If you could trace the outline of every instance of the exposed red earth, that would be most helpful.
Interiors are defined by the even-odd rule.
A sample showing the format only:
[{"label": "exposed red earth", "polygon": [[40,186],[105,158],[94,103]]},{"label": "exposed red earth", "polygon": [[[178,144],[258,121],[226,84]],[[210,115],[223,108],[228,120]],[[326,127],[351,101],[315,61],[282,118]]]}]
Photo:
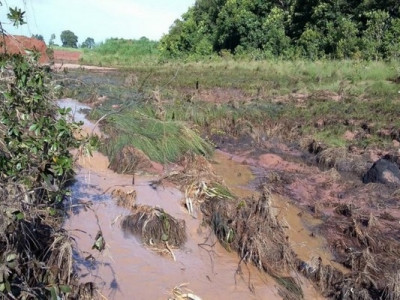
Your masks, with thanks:
[{"label": "exposed red earth", "polygon": [[0,42],[2,46],[0,50],[0,54],[5,52],[12,54],[21,54],[25,55],[27,53],[26,50],[35,50],[41,53],[39,63],[49,63],[49,58],[46,52],[47,48],[46,44],[42,41],[36,39],[23,36],[13,35],[0,36]]},{"label": "exposed red earth", "polygon": [[81,55],[81,53],[77,51],[68,51],[55,49],[54,52],[54,60],[55,62],[72,63],[78,63]]}]

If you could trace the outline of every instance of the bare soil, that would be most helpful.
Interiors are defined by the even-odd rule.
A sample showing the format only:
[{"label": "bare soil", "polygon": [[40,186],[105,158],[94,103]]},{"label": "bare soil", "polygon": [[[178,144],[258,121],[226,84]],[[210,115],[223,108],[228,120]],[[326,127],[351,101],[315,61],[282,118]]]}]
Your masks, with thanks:
[{"label": "bare soil", "polygon": [[[366,299],[386,295],[387,299],[396,299],[399,295],[394,287],[399,266],[398,262],[399,248],[400,217],[398,187],[374,183],[363,184],[360,177],[353,173],[340,173],[333,166],[323,169],[311,160],[301,159],[296,155],[297,149],[290,149],[277,143],[272,154],[271,147],[251,149],[247,146],[238,145],[234,154],[228,154],[231,160],[250,166],[257,175],[253,183],[254,187],[268,185],[275,194],[285,197],[299,208],[298,215],[301,219],[308,215],[317,220],[316,224],[306,226],[311,231],[310,236],[317,240],[323,237],[327,246],[322,253],[311,249],[305,254],[297,251],[296,243],[303,241],[307,247],[313,246],[305,238],[299,239],[287,233],[292,246],[301,261],[298,269],[312,280],[325,297],[339,299],[354,299],[350,297]],[[293,216],[289,217],[288,224],[295,224]],[[306,270],[304,266],[311,266],[312,271]],[[305,153],[303,158],[309,157]],[[297,230],[303,231],[304,227]]]},{"label": "bare soil", "polygon": [[5,48],[1,46],[0,52],[4,52],[4,50],[11,54],[21,54],[25,55],[27,50],[35,50],[40,53],[40,57],[39,62],[42,63],[49,63],[49,58],[47,54],[47,48],[46,44],[42,41],[36,39],[23,36],[13,35],[6,35],[5,37],[1,36],[0,39],[0,43],[5,43]]},{"label": "bare soil", "polygon": [[82,54],[78,51],[68,51],[56,49],[54,51],[54,60],[55,62],[64,63],[78,63],[80,59],[81,55]]}]

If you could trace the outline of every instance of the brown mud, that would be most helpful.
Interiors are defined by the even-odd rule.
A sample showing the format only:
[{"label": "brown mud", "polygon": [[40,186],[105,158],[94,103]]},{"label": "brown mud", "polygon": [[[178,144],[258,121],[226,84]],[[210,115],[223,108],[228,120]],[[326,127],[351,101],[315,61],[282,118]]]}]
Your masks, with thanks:
[{"label": "brown mud", "polygon": [[69,51],[57,49],[55,49],[54,52],[54,61],[56,62],[75,63],[79,62],[79,60],[81,56],[81,52],[79,51]]},{"label": "brown mud", "polygon": [[[378,297],[385,299],[398,299],[400,295],[398,287],[399,262],[398,257],[400,253],[398,235],[400,231],[398,202],[399,198],[398,186],[372,183],[363,185],[358,172],[348,173],[339,173],[333,165],[322,165],[323,170],[318,164],[306,159],[307,155],[297,155],[298,150],[276,142],[274,151],[267,147],[250,147],[246,145],[237,147],[235,154],[227,154],[229,159],[249,166],[256,175],[253,186],[269,186],[278,201],[273,204],[279,210],[280,220],[284,219],[288,224],[286,232],[292,248],[296,253],[299,260],[298,269],[314,282],[323,295],[336,299],[374,299]],[[349,161],[361,169],[370,163],[356,156],[354,161]],[[335,151],[330,154],[333,160],[337,159]],[[230,146],[229,151],[233,152]]]},{"label": "brown mud", "polygon": [[[85,282],[93,281],[97,284],[100,293],[109,299],[166,299],[174,287],[188,282],[188,288],[203,299],[280,299],[274,280],[251,265],[242,268],[242,273],[238,273],[239,257],[234,253],[229,253],[218,243],[216,238],[209,228],[201,224],[201,220],[191,217],[181,204],[184,194],[170,185],[154,187],[151,183],[158,178],[147,176],[136,177],[134,187],[131,175],[119,175],[108,169],[108,159],[96,151],[92,157],[79,157],[76,181],[72,187],[71,208],[68,218],[65,223],[65,228],[69,230],[75,239],[79,250],[76,254],[79,269],[80,281]],[[120,207],[112,200],[111,193],[115,188],[127,191],[136,190],[136,203],[160,207],[176,218],[185,220],[187,228],[187,241],[182,249],[172,249],[176,260],[146,248],[137,238],[121,230],[120,223],[123,217],[129,214],[128,210]],[[96,235],[100,229],[106,243],[105,250],[101,253],[92,248]],[[85,123],[88,132],[93,129],[93,124]],[[66,105],[72,104],[69,99]],[[77,119],[81,116],[76,114]]]},{"label": "brown mud", "polygon": [[[285,232],[289,239],[291,247],[300,259],[309,262],[320,257],[324,264],[330,264],[345,272],[349,271],[334,261],[334,258],[329,251],[327,241],[321,236],[314,233],[317,227],[322,224],[322,221],[308,213],[303,211],[294,205],[286,198],[278,194],[273,194],[272,203],[274,209],[274,213],[285,226]],[[254,181],[256,177],[248,165],[237,163],[229,153],[217,151],[214,157],[217,164],[214,164],[214,168],[219,176],[223,177],[225,182],[236,194],[241,197],[258,196],[257,192],[249,186],[250,182]],[[277,167],[277,164],[283,160],[276,155],[270,154],[261,155],[260,164],[262,167],[266,167],[265,163],[266,157],[271,158],[268,165]],[[298,168],[288,163],[281,165],[290,170]]]},{"label": "brown mud", "polygon": [[[325,171],[311,161],[297,148],[277,142],[269,142],[263,147],[246,146],[228,147],[225,152],[218,151],[214,159],[214,171],[224,179],[226,185],[239,197],[258,197],[257,188],[266,185],[271,188],[272,214],[276,216],[281,224],[288,243],[296,257],[297,269],[314,282],[314,286],[326,297],[338,299],[372,299],[378,296],[393,300],[400,295],[397,288],[399,246],[398,241],[399,223],[398,190],[379,184],[363,184],[356,174],[339,173],[332,165]],[[80,224],[84,218],[93,220],[81,230],[92,233],[89,237],[81,232],[78,244],[80,249],[86,248],[89,254],[94,237],[100,226],[107,243],[105,254],[95,256],[100,262],[89,278],[103,284],[102,293],[110,298],[132,296],[162,299],[175,287],[183,283],[190,282],[189,288],[205,299],[277,299],[281,298],[275,280],[248,264],[238,269],[239,260],[236,254],[228,253],[219,243],[208,227],[201,225],[200,220],[191,217],[182,204],[184,195],[171,185],[157,186],[152,184],[158,177],[137,177],[132,187],[132,176],[118,175],[107,169],[108,163],[106,158],[96,152],[94,159],[86,158],[78,175],[78,184],[75,189],[76,197],[94,203],[92,210],[84,211],[70,217],[69,224]],[[123,234],[119,226],[119,221],[130,212],[115,205],[109,195],[115,187],[137,192],[137,204],[159,206],[176,218],[186,220],[188,240],[183,249],[173,249],[177,262],[146,249],[137,239]],[[294,270],[287,275],[300,280],[304,299],[315,299],[319,297],[314,288]],[[142,289],[145,282],[154,282],[147,292]],[[84,185],[85,192],[79,197],[79,184]],[[125,278],[133,279],[129,284],[124,282]],[[146,267],[136,264],[146,261]],[[136,281],[140,282],[137,287],[131,283]],[[130,274],[127,265],[133,270]]]}]

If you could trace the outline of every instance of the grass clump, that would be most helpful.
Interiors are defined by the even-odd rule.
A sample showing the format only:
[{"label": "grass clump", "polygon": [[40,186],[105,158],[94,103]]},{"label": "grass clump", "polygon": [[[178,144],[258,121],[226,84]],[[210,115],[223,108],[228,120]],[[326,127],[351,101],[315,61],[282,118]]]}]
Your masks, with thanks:
[{"label": "grass clump", "polygon": [[160,208],[154,208],[144,205],[135,205],[132,209],[132,214],[124,218],[122,222],[122,228],[127,231],[140,236],[143,242],[148,246],[160,247],[164,245],[168,246],[168,244],[173,247],[179,247],[183,245],[187,238],[185,228],[186,230],[185,221],[183,220],[177,220]]},{"label": "grass clump", "polygon": [[203,139],[194,131],[185,126],[183,123],[174,121],[163,121],[147,115],[135,110],[131,110],[114,116],[107,121],[106,131],[109,136],[108,140],[102,148],[109,157],[111,162],[116,158],[117,154],[127,146],[133,146],[142,151],[152,160],[162,163],[175,162],[181,158],[185,153],[193,153],[208,156],[213,152],[213,147]]}]

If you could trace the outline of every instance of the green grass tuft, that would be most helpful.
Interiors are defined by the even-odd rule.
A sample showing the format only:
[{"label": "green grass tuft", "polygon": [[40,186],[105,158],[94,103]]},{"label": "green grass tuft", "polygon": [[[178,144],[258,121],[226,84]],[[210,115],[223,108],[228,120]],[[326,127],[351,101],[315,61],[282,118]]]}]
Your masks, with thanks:
[{"label": "green grass tuft", "polygon": [[133,146],[141,150],[148,155],[151,160],[162,163],[175,162],[181,158],[185,153],[194,153],[209,156],[213,153],[213,147],[203,139],[194,131],[185,126],[182,122],[172,121],[165,121],[159,120],[144,114],[136,110],[131,110],[126,112],[112,117],[107,123],[106,130],[111,139],[102,148],[111,160],[126,146]]}]

